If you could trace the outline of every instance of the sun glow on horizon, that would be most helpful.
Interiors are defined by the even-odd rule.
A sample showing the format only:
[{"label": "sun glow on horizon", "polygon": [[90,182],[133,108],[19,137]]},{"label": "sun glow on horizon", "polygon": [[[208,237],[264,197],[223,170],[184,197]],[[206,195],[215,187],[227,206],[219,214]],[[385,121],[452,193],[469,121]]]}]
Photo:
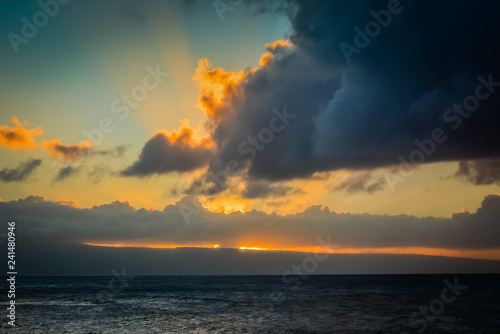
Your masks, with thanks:
[{"label": "sun glow on horizon", "polygon": [[285,246],[281,247],[270,247],[262,245],[256,246],[237,246],[221,247],[220,244],[196,244],[198,245],[188,244],[183,245],[175,244],[158,244],[136,243],[121,243],[82,243],[85,245],[99,247],[108,247],[123,248],[127,247],[140,248],[170,249],[185,248],[216,249],[230,249],[250,251],[288,251],[308,253],[352,254],[394,254],[440,256],[479,259],[500,260],[500,249],[482,250],[450,249],[428,248],[421,247],[365,248],[327,248],[318,246],[312,247],[289,247]]},{"label": "sun glow on horizon", "polygon": [[237,249],[242,250],[271,250],[268,248],[252,247],[248,247],[242,246]]}]

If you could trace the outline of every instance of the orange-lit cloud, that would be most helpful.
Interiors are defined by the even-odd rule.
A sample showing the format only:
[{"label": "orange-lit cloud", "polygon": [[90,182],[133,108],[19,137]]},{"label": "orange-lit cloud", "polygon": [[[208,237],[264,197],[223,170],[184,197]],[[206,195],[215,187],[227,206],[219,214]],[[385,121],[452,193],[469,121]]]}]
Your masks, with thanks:
[{"label": "orange-lit cloud", "polygon": [[28,126],[27,125],[29,124],[26,121],[20,122],[18,118],[14,116],[12,116],[11,121],[12,123],[18,127]]},{"label": "orange-lit cloud", "polygon": [[232,99],[241,94],[241,88],[238,84],[246,77],[248,73],[241,71],[237,72],[229,71],[220,68],[210,69],[211,63],[206,59],[200,59],[193,79],[197,86],[200,93],[198,107],[204,110],[207,115],[216,123],[228,116],[232,112],[231,107],[232,103],[230,103]]},{"label": "orange-lit cloud", "polygon": [[294,47],[293,46],[293,44],[287,40],[278,40],[270,44],[266,43],[266,49],[268,51],[264,53],[261,57],[259,65],[262,67],[266,67],[267,66],[273,61],[274,57],[275,54],[281,52],[285,49]]},{"label": "orange-lit cloud", "polygon": [[61,156],[68,160],[74,160],[81,156],[88,154],[92,152],[93,146],[92,142],[87,140],[75,145],[69,145],[61,143],[58,139],[53,139],[51,140],[47,140],[42,143],[43,147],[49,151],[53,157]]},{"label": "orange-lit cloud", "polygon": [[[259,67],[236,72],[225,70],[221,68],[213,68],[207,59],[200,59],[193,79],[200,93],[198,107],[204,110],[209,119],[207,126],[216,145],[215,155],[209,165],[209,169],[205,175],[195,180],[189,189],[195,189],[201,194],[214,194],[223,192],[230,187],[229,182],[215,184],[211,175],[217,175],[226,171],[228,167],[237,164],[236,172],[231,172],[231,179],[237,175],[244,177],[251,173],[256,182],[247,182],[247,189],[240,195],[251,199],[273,196],[284,196],[289,189],[273,185],[269,182],[259,182],[260,175],[256,176],[252,171],[254,164],[269,164],[262,169],[266,171],[276,169],[275,162],[279,163],[277,157],[286,156],[289,162],[295,158],[294,145],[288,147],[286,141],[289,135],[282,132],[297,115],[289,113],[283,103],[289,100],[283,93],[288,87],[291,75],[294,80],[298,80],[300,75],[295,78],[295,71],[285,72],[279,62],[284,62],[288,58],[294,62],[293,52],[297,49],[290,41],[278,40],[271,44],[266,44],[266,52],[262,57]],[[274,94],[269,92],[281,86],[286,87]],[[296,99],[300,90],[296,90],[292,96]],[[274,149],[279,146],[280,150],[273,154]],[[283,172],[276,173],[282,179]],[[265,89],[265,86],[272,86],[272,89]],[[297,103],[294,108],[301,109]],[[283,150],[290,152],[289,157]],[[272,96],[277,96],[274,103]]]},{"label": "orange-lit cloud", "polygon": [[70,206],[76,208],[78,208],[78,206],[76,202],[71,200],[60,200],[56,203],[62,204],[60,205]]},{"label": "orange-lit cloud", "polygon": [[213,142],[210,136],[204,137],[199,139],[195,138],[193,130],[189,128],[189,124],[187,123],[182,126],[179,130],[169,131],[164,130],[162,131],[158,131],[154,136],[159,134],[163,134],[168,140],[172,145],[184,146],[188,146],[192,148],[200,147],[209,148],[213,147]]},{"label": "orange-lit cloud", "polygon": [[15,149],[20,148],[28,150],[36,147],[37,145],[34,138],[43,134],[44,132],[41,127],[39,127],[32,129],[27,129],[21,126],[23,125],[27,125],[27,123],[22,124],[14,115],[10,121],[17,127],[13,128],[7,125],[0,126],[0,145],[10,148]]},{"label": "orange-lit cloud", "polygon": [[261,57],[259,64],[262,67],[266,66],[272,61],[273,55],[269,52],[265,52]]}]

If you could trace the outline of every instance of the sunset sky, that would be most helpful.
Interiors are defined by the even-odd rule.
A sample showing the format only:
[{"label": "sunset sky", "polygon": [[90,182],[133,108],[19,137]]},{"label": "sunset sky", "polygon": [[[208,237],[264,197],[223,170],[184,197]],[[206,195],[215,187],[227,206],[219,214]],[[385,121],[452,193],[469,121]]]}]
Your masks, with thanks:
[{"label": "sunset sky", "polygon": [[3,36],[0,47],[0,218],[25,225],[27,234],[92,245],[164,247],[251,248],[309,251],[326,250],[317,239],[330,237],[338,253],[403,253],[500,259],[500,47],[498,19],[500,4],[490,1],[456,3],[452,1],[317,1],[295,0],[271,1],[145,1],[133,0],[48,2],[52,14],[33,31],[29,26],[43,8],[35,1],[19,2],[10,0],[0,2],[0,25]]}]

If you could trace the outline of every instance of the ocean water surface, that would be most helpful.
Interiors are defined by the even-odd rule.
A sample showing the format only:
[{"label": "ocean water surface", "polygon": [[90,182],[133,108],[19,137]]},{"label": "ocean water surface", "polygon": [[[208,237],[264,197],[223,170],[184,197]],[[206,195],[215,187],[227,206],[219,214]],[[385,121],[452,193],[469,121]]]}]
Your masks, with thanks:
[{"label": "ocean water surface", "polygon": [[[1,325],[6,333],[86,333],[335,333],[500,333],[500,275],[348,275],[299,277],[263,276],[130,276],[115,271],[115,276],[97,277],[17,277],[16,296],[16,328],[8,326],[5,307]],[[6,306],[7,297],[5,289],[1,297],[2,306]]]}]

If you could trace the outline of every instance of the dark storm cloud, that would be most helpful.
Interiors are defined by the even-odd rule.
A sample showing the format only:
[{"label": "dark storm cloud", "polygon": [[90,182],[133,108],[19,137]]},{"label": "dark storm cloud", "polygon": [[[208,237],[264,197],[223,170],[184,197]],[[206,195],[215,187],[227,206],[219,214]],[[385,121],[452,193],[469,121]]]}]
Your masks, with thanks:
[{"label": "dark storm cloud", "polygon": [[301,212],[284,216],[254,211],[244,213],[236,212],[231,214],[210,212],[198,203],[194,207],[192,198],[185,198],[173,205],[167,205],[163,211],[135,209],[127,202],[115,202],[87,209],[79,209],[71,206],[48,202],[43,197],[33,195],[28,198],[9,202],[0,202],[0,220],[9,221],[14,217],[20,224],[15,228],[22,236],[33,238],[42,237],[68,242],[107,243],[152,243],[182,245],[199,244],[218,244],[222,247],[240,247],[242,241],[258,243],[276,244],[279,239],[280,247],[318,247],[318,237],[326,238],[330,236],[332,242],[343,248],[412,247],[462,249],[487,249],[500,248],[500,225],[497,220],[500,215],[500,196],[492,195],[486,197],[476,213],[457,214],[451,218],[417,217],[406,215],[381,215],[338,213],[322,206],[312,206]]},{"label": "dark storm cloud", "polygon": [[20,163],[17,167],[12,169],[6,168],[0,170],[0,179],[5,182],[16,182],[23,181],[32,174],[37,167],[41,165],[42,161],[41,159],[30,159]]},{"label": "dark storm cloud", "polygon": [[177,138],[172,138],[161,132],[159,132],[152,137],[144,146],[137,161],[120,173],[124,176],[147,176],[155,174],[163,174],[174,171],[181,172],[191,171],[204,166],[208,161],[212,155],[212,150],[202,143],[198,144],[191,144],[191,134],[187,135],[183,134]]},{"label": "dark storm cloud", "polygon": [[463,178],[472,183],[476,185],[490,185],[495,183],[500,185],[500,158],[495,158],[491,159],[486,159],[467,161],[459,161],[459,168],[453,176]]},{"label": "dark storm cloud", "polygon": [[[350,56],[352,62],[348,62],[340,45],[346,43],[356,46],[356,27],[364,31],[366,23],[377,22],[371,11],[383,16],[388,7],[388,1],[291,1],[284,2],[293,28],[290,39],[294,46],[267,47],[266,63],[254,71],[247,71],[243,80],[229,88],[222,105],[211,110],[213,130],[212,136],[217,145],[217,154],[210,162],[210,173],[223,173],[231,161],[235,160],[252,179],[260,178],[272,181],[308,177],[316,172],[343,169],[363,169],[400,164],[400,157],[408,160],[415,149],[423,152],[423,162],[479,159],[500,156],[500,112],[500,62],[500,26],[496,23],[500,10],[500,3],[492,1],[401,1],[397,11],[378,35],[369,38],[369,43]],[[282,110],[285,106],[296,117],[264,145],[259,135],[274,116],[272,109]],[[439,143],[431,139],[435,128],[443,129]],[[255,145],[249,141],[250,136],[259,140]]]}]

